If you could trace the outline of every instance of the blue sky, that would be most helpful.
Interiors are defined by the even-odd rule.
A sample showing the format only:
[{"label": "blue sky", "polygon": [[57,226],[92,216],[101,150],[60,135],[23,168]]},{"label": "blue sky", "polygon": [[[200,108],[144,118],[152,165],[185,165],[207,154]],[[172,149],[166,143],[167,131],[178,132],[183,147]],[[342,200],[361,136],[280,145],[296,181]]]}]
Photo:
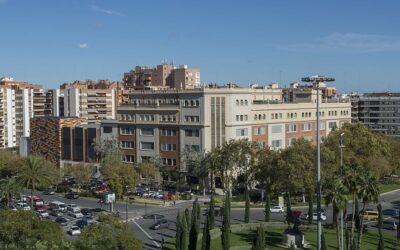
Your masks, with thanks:
[{"label": "blue sky", "polygon": [[335,77],[337,81],[333,84],[341,91],[400,91],[399,77],[400,61],[400,2],[388,0],[384,2],[364,0],[354,1],[316,1],[262,0],[246,1],[232,0],[228,1],[188,0],[153,1],[57,0],[0,0],[0,76],[10,76],[16,79],[42,83],[45,88],[53,88],[63,83],[75,80],[98,79],[120,80],[124,72],[128,71],[136,65],[154,66],[166,59],[177,65],[183,64],[201,68],[201,81],[206,83],[213,82],[225,83],[230,81],[239,83],[244,86],[252,82],[265,83],[280,82],[284,85],[308,75],[321,74]]}]

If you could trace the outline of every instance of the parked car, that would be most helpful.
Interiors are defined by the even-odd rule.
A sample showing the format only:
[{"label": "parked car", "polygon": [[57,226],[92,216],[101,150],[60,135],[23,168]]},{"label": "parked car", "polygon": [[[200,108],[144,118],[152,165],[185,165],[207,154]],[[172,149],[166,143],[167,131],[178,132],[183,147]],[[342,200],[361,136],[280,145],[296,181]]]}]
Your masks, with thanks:
[{"label": "parked car", "polygon": [[55,222],[61,225],[66,226],[68,223],[69,221],[70,220],[64,217],[59,217],[57,218],[56,218]]},{"label": "parked car", "polygon": [[83,214],[86,219],[92,219],[92,212],[91,210],[87,208],[83,208],[82,210],[81,208],[81,213]]},{"label": "parked car", "polygon": [[53,210],[58,210],[62,212],[66,212],[67,210],[67,205],[65,203],[58,201],[52,201],[49,205],[52,211]]},{"label": "parked car", "polygon": [[59,217],[63,216],[63,214],[59,209],[55,209],[50,211],[50,215],[55,217]]},{"label": "parked car", "polygon": [[75,213],[80,212],[80,208],[75,204],[69,204],[67,208],[67,212],[68,211]]},{"label": "parked car", "polygon": [[378,211],[366,211],[362,213],[362,215],[365,221],[366,220],[377,220],[379,216],[379,215]]},{"label": "parked car", "polygon": [[283,213],[284,211],[283,207],[279,206],[274,206],[270,208],[270,212],[273,213]]},{"label": "parked car", "polygon": [[156,223],[151,226],[150,228],[153,230],[157,230],[163,228],[168,228],[169,226],[169,222],[167,221],[168,220],[162,219],[160,220]]},{"label": "parked car", "polygon": [[[313,213],[312,217],[313,219],[311,220],[316,221],[317,221],[318,213]],[[323,213],[321,213],[321,220],[324,221],[327,219],[326,215]],[[309,216],[308,214],[303,214],[305,215],[301,217],[301,219],[306,220],[308,220]]]},{"label": "parked car", "polygon": [[43,210],[47,211],[51,209],[50,208],[48,205],[37,205],[39,206],[34,206],[35,210]]},{"label": "parked car", "polygon": [[383,223],[382,228],[390,230],[397,230],[398,226],[396,222],[397,221],[391,220],[387,220],[383,221]]},{"label": "parked car", "polygon": [[43,194],[46,195],[54,195],[55,193],[55,191],[51,189],[50,189],[43,191]]},{"label": "parked car", "polygon": [[68,199],[78,199],[79,198],[79,194],[75,192],[70,192],[72,193],[68,193],[64,196]]},{"label": "parked car", "polygon": [[19,202],[16,204],[17,208],[22,210],[27,211],[31,210],[31,207],[25,202]]},{"label": "parked car", "polygon": [[86,219],[83,219],[76,221],[76,226],[77,226],[81,229],[82,229],[86,226],[89,225],[88,221]]},{"label": "parked car", "polygon": [[80,212],[76,212],[70,211],[69,210],[68,215],[74,218],[83,218],[83,214]]},{"label": "parked car", "polygon": [[81,232],[79,227],[74,225],[75,226],[71,226],[70,230],[68,230],[68,233],[71,235],[79,235]]},{"label": "parked car", "polygon": [[43,218],[48,218],[49,216],[48,212],[44,210],[38,210],[37,213],[38,217],[42,219]]},{"label": "parked car", "polygon": [[396,218],[400,217],[399,216],[399,210],[393,209],[385,209],[382,211],[383,215],[390,216]]}]

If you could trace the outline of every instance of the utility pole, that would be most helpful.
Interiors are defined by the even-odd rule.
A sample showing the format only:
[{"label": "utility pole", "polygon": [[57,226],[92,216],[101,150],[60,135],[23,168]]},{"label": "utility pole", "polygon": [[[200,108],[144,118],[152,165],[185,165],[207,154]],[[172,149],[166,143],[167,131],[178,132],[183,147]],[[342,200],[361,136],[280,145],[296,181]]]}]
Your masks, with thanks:
[{"label": "utility pole", "polygon": [[317,76],[305,77],[301,79],[304,82],[312,82],[317,92],[317,100],[316,110],[317,108],[316,117],[316,121],[317,129],[316,127],[317,149],[317,240],[317,250],[321,250],[322,229],[321,212],[321,185],[320,162],[320,142],[321,144],[320,135],[320,95],[319,84],[322,82],[334,81],[336,79],[322,76],[315,75]]}]

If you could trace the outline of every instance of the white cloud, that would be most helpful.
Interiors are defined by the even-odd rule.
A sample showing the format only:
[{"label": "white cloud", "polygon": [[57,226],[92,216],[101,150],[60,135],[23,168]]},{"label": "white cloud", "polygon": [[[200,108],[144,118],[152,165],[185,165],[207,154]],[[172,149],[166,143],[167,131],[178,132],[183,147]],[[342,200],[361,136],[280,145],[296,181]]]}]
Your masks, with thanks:
[{"label": "white cloud", "polygon": [[84,49],[85,49],[89,46],[88,45],[87,43],[81,43],[80,45],[79,43],[79,48]]},{"label": "white cloud", "polygon": [[328,35],[328,36],[316,38],[312,41],[308,43],[289,44],[283,45],[279,45],[278,48],[283,50],[298,51],[324,51],[343,52],[364,53],[377,52],[400,51],[400,39],[398,38],[386,36],[372,34],[348,33],[339,33],[335,32]]},{"label": "white cloud", "polygon": [[103,13],[109,15],[125,16],[124,15],[124,14],[120,12],[114,10],[106,9],[96,6],[93,5],[89,8],[93,11]]}]

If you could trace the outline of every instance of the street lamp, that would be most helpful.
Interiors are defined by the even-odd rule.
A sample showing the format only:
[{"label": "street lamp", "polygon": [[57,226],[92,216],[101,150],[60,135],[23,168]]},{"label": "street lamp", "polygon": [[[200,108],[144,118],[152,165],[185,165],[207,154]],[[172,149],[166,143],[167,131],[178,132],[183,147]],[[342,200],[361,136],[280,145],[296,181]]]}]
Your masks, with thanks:
[{"label": "street lamp", "polygon": [[316,136],[317,140],[317,226],[318,232],[317,239],[317,250],[321,250],[322,223],[321,218],[321,186],[320,163],[320,103],[319,98],[320,100],[319,94],[320,96],[319,89],[319,84],[322,82],[328,82],[335,81],[335,79],[330,77],[315,75],[316,76],[304,77],[301,80],[304,82],[312,82],[315,87],[316,87],[317,93],[317,110],[316,114],[317,118],[317,132]]},{"label": "street lamp", "polygon": [[[344,244],[343,222],[344,218],[343,217],[343,209],[341,206],[340,211],[340,218],[341,226],[340,224],[341,229],[340,236],[340,245],[339,250],[343,250]],[[343,174],[343,148],[345,148],[345,146],[343,144],[343,137],[345,133],[344,132],[340,134],[340,166],[341,174]]]}]

